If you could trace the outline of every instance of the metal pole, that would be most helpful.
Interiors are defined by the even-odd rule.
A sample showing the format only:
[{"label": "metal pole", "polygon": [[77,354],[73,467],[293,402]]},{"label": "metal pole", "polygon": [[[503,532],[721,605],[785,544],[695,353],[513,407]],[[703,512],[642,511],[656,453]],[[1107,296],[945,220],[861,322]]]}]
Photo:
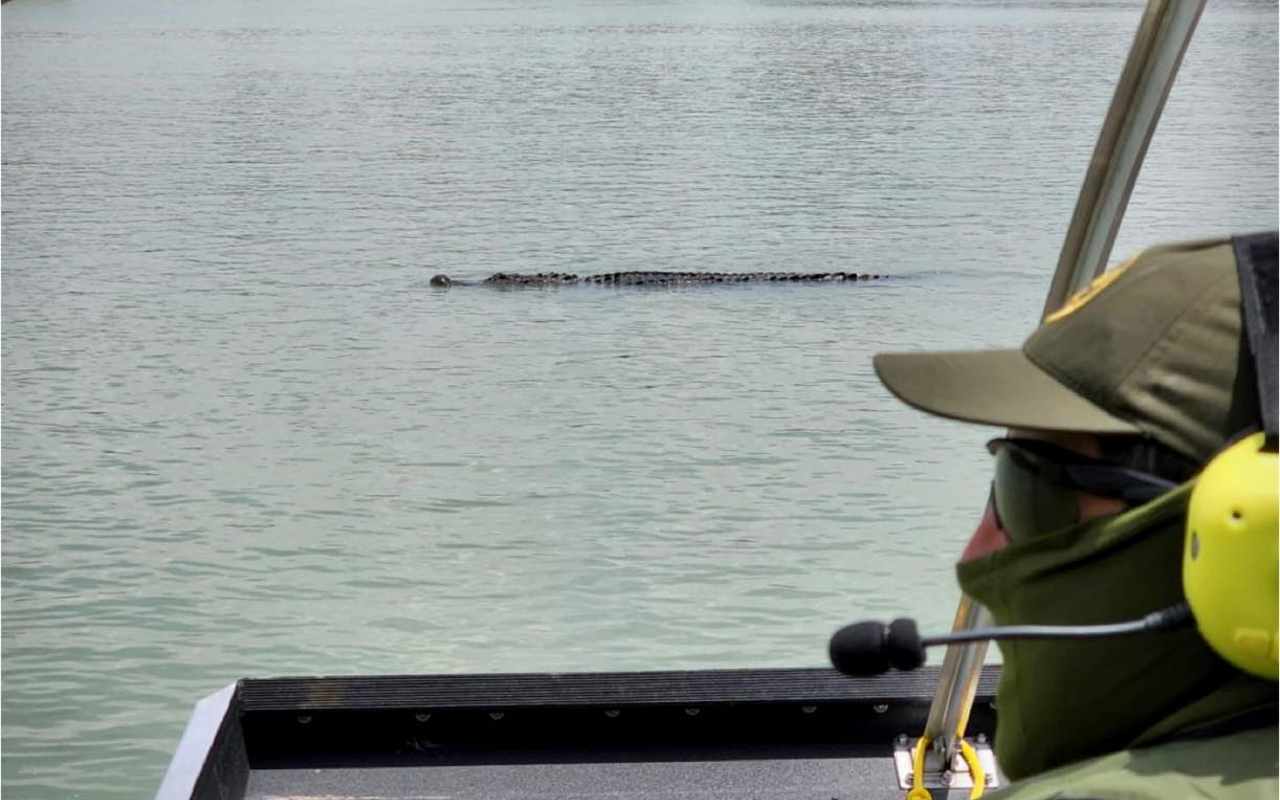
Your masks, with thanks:
[{"label": "metal pole", "polygon": [[[946,650],[938,684],[923,734],[931,743],[926,759],[926,770],[937,773],[949,769],[965,731],[977,688],[981,669],[988,646],[988,642],[976,642],[965,645],[949,645]],[[953,632],[992,625],[991,613],[967,595],[962,595],[953,624]]]},{"label": "metal pole", "polygon": [[[1063,246],[1043,311],[1047,316],[1104,270],[1151,138],[1206,0],[1148,0],[1094,151]],[[924,735],[935,742],[926,763],[935,771],[949,768],[964,734],[987,647],[986,642],[948,646]],[[967,630],[991,623],[989,612],[967,596],[962,596],[952,630]]]},{"label": "metal pole", "polygon": [[1095,147],[1064,243],[1042,314],[1047,316],[1104,270],[1146,152],[1187,47],[1207,0],[1149,0]]}]

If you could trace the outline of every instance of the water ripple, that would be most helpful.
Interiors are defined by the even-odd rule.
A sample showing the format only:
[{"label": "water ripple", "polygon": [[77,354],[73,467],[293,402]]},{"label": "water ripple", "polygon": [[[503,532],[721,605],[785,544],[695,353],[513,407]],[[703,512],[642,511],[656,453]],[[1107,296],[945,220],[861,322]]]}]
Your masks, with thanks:
[{"label": "water ripple", "polygon": [[[446,3],[187,5],[158,16],[145,3],[53,4],[16,0],[3,8],[3,293],[3,785],[13,796],[123,798],[153,792],[194,700],[242,675],[820,665],[831,628],[853,617],[915,615],[928,628],[949,624],[957,595],[951,566],[984,496],[986,431],[927,418],[896,403],[877,383],[869,359],[878,350],[1015,345],[1033,322],[1078,184],[1137,18],[1130,4],[752,2],[738,5],[530,2],[478,9]],[[1277,215],[1275,3],[1222,2],[1208,8],[1156,136],[1116,252],[1164,239],[1273,226]],[[645,271],[849,270],[887,273],[893,280],[846,286],[746,286],[635,291],[433,291],[427,281],[438,271],[469,280],[497,271]]]}]

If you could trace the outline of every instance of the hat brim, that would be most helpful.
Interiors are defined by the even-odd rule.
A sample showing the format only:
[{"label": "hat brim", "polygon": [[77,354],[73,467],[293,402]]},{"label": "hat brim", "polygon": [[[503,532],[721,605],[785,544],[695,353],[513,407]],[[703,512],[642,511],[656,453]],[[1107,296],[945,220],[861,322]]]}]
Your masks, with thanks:
[{"label": "hat brim", "polygon": [[1072,391],[1032,363],[1021,350],[992,350],[994,351],[890,353],[877,354],[873,359],[874,368],[882,383],[903,402],[929,413],[968,422],[1014,428],[1079,431],[1103,434],[1141,432],[1134,425],[1105,411]]}]

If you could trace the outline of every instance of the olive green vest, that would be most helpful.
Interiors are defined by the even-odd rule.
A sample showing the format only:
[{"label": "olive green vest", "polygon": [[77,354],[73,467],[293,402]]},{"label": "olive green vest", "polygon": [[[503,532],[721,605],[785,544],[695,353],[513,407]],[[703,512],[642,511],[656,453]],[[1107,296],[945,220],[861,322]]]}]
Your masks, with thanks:
[{"label": "olive green vest", "polygon": [[1275,800],[1280,794],[1277,727],[1271,726],[1212,738],[1181,740],[1157,746],[1122,751],[1058,768],[984,795],[991,800],[1197,800]]}]

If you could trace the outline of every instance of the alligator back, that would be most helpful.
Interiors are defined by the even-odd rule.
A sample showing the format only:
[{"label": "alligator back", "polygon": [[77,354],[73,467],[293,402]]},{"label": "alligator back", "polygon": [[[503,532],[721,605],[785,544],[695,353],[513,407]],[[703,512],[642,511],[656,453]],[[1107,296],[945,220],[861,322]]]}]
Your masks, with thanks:
[{"label": "alligator back", "polygon": [[[795,282],[844,282],[885,278],[878,274],[843,272],[687,272],[665,271],[627,271],[585,275],[566,273],[495,273],[478,284],[497,287],[552,286],[586,284],[604,286],[655,286],[702,285],[728,283]],[[430,282],[432,286],[443,287],[458,285],[474,285],[474,283],[452,279],[445,275],[435,275]]]}]

